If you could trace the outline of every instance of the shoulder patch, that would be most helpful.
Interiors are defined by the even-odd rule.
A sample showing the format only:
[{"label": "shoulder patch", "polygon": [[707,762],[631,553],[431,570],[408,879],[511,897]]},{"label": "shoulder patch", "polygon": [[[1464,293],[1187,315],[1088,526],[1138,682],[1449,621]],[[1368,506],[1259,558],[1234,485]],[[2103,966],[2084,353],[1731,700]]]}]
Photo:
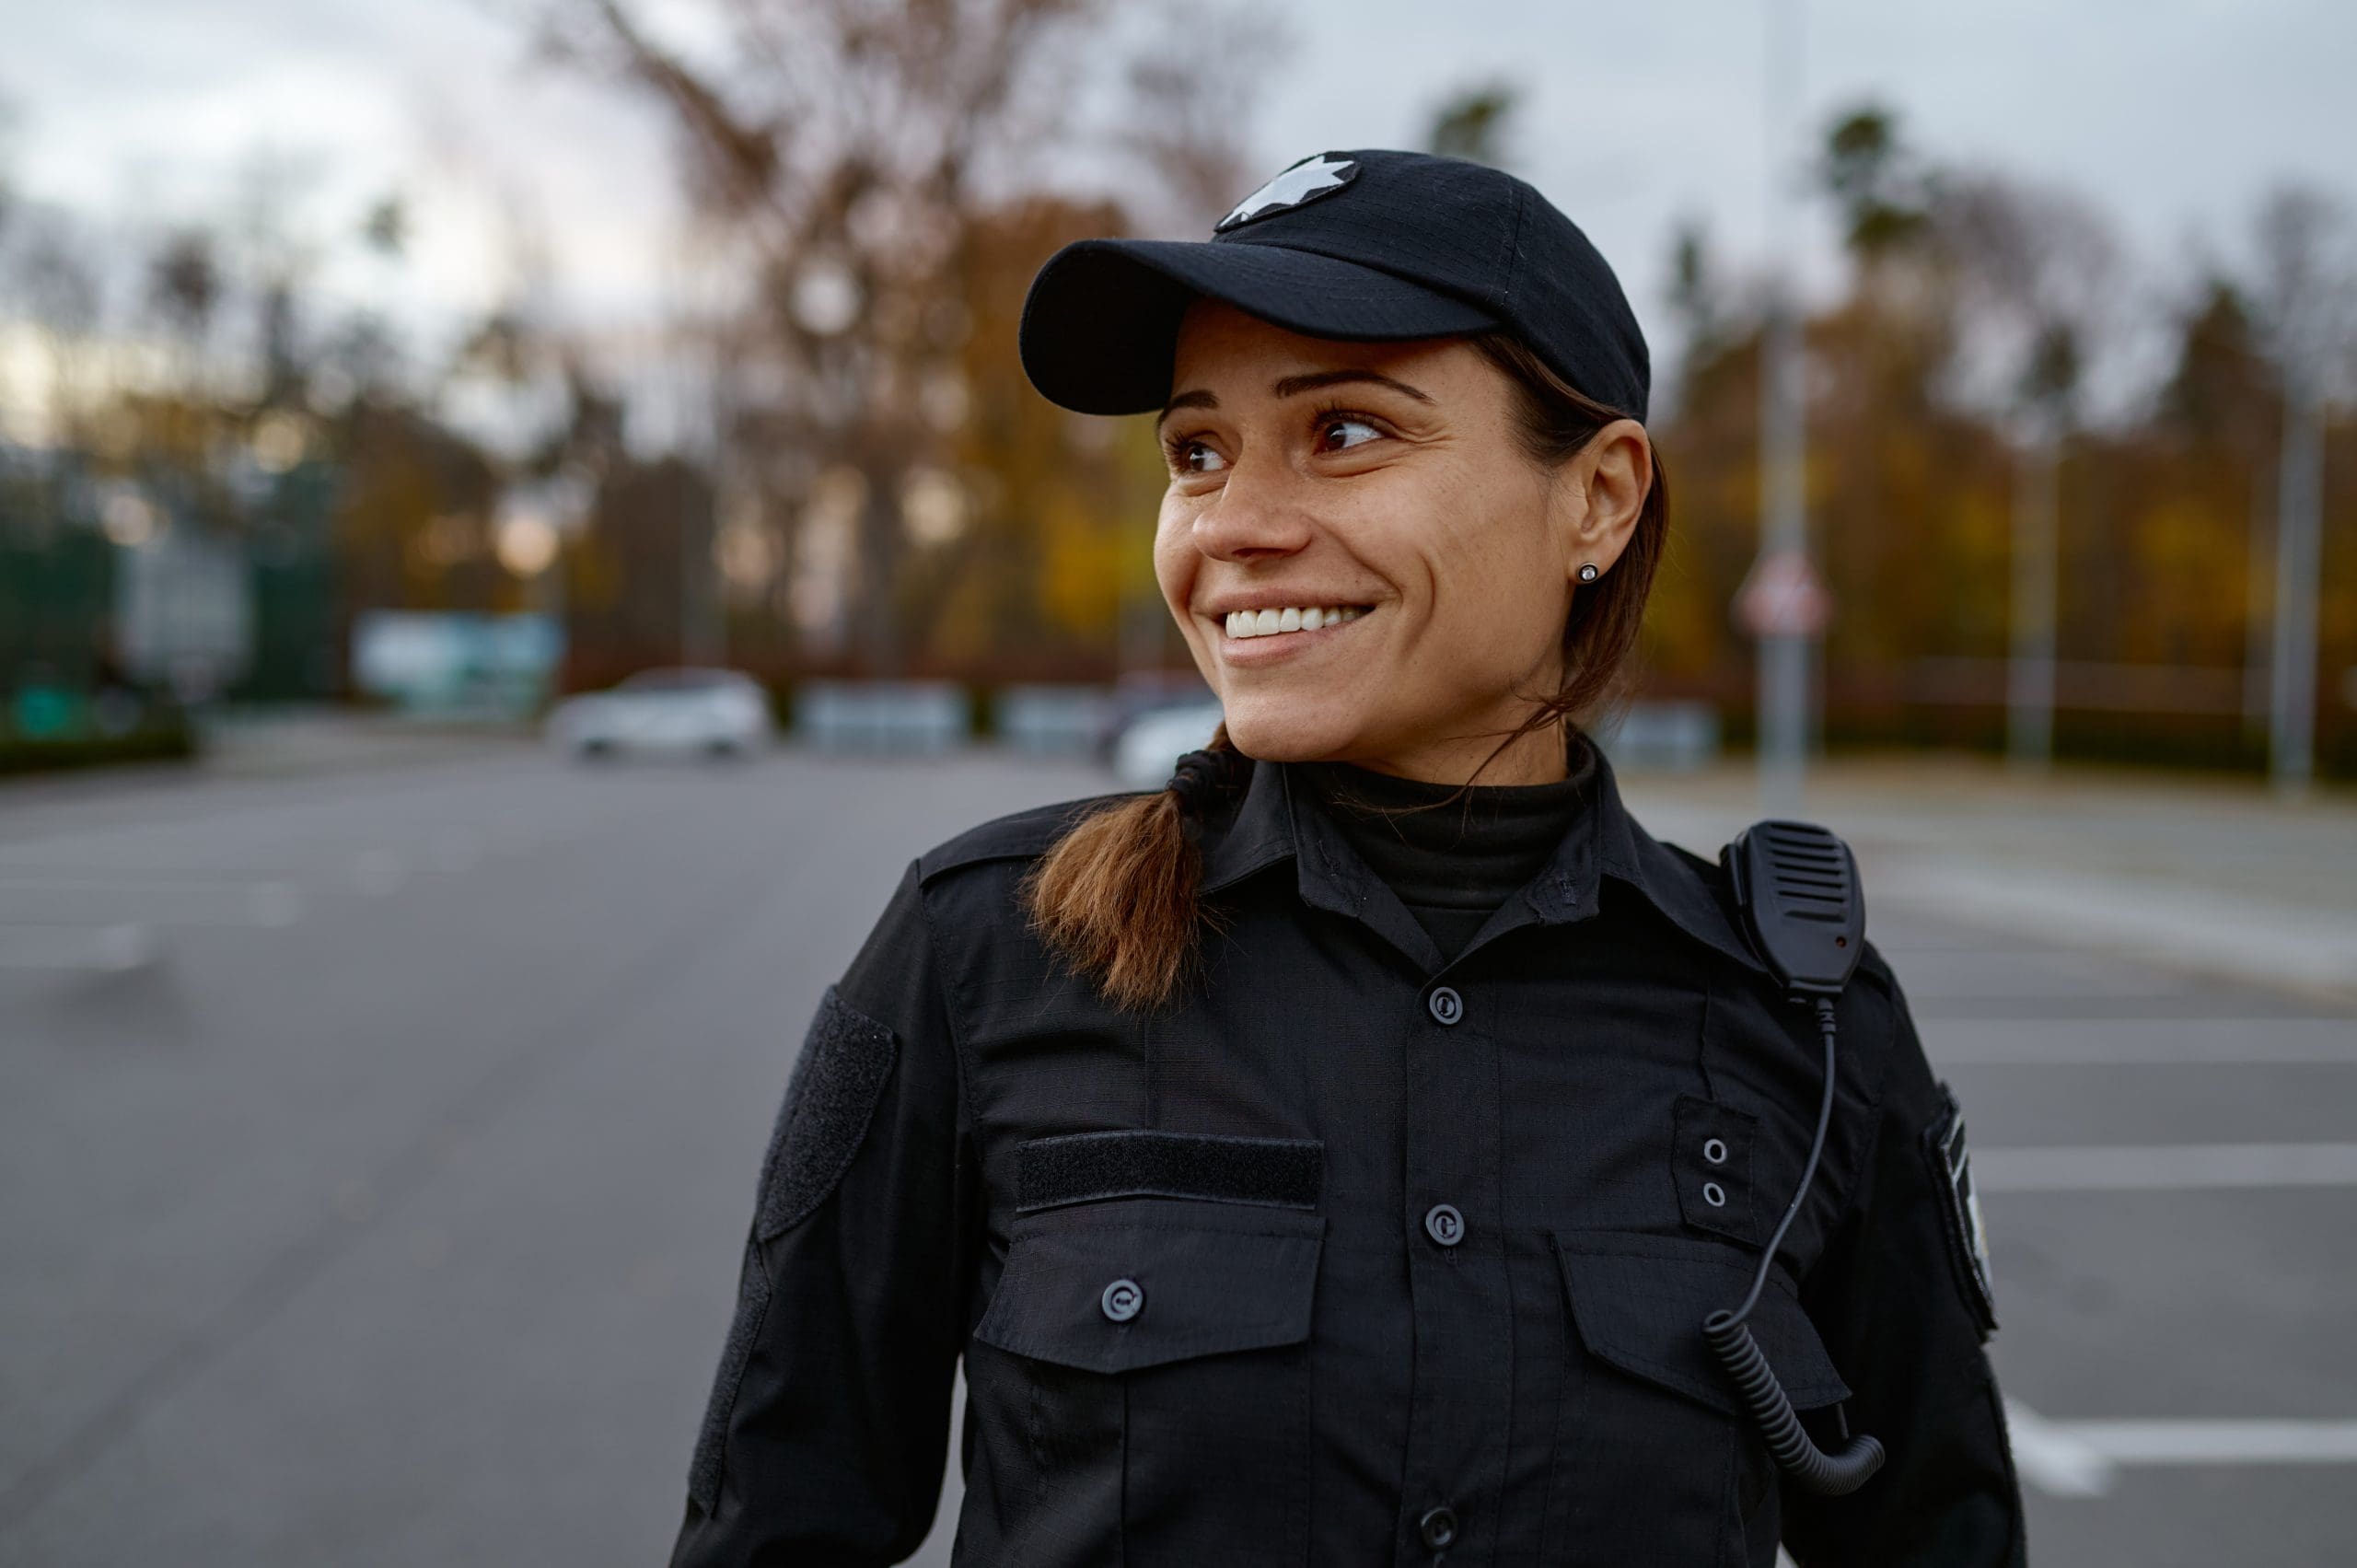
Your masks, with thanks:
[{"label": "shoulder patch", "polygon": [[856,1153],[897,1060],[897,1040],[890,1029],[844,1003],[830,985],[819,1006],[784,1098],[762,1167],[756,1227],[760,1239],[772,1239],[806,1219],[833,1191]]},{"label": "shoulder patch", "polygon": [[1984,1341],[1998,1329],[1987,1237],[1970,1168],[1964,1118],[1959,1102],[1945,1082],[1940,1086],[1945,1114],[1923,1135],[1923,1151],[1938,1197],[1952,1266],[1960,1291]]},{"label": "shoulder patch", "polygon": [[1106,795],[1035,807],[982,823],[925,852],[917,861],[920,882],[927,883],[958,867],[988,862],[1038,857],[1054,846],[1074,824],[1095,809],[1130,797]]}]

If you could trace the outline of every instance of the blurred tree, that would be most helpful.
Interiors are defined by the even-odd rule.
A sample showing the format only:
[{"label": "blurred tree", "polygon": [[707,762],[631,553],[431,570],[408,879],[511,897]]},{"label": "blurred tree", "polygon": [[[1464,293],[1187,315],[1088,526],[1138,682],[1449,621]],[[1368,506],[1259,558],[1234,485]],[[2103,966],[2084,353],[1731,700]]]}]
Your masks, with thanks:
[{"label": "blurred tree", "polygon": [[1507,81],[1496,81],[1457,88],[1434,110],[1424,145],[1433,153],[1503,167],[1512,160],[1507,140],[1521,100],[1520,89]]},{"label": "blurred tree", "polygon": [[[2083,388],[2090,348],[2109,326],[2119,287],[2119,251],[2094,208],[2072,193],[1989,175],[1949,180],[1938,195],[1930,223],[1954,272],[1968,324],[1959,340],[1995,368],[2016,429],[2019,450],[2014,491],[2009,604],[2008,750],[2016,764],[2041,767],[2051,758],[2061,613],[2063,478],[2070,443],[2080,423]],[[2098,572],[2092,581],[2099,588],[2118,576]]]},{"label": "blurred tree", "polygon": [[[1120,644],[1123,617],[1165,619],[1151,580],[1150,545],[1163,475],[1160,456],[1140,421],[1118,424],[1068,413],[1033,394],[1007,344],[1012,343],[1031,275],[1042,257],[1069,240],[1119,230],[1122,214],[1109,205],[1038,197],[977,227],[969,274],[970,326],[960,365],[967,412],[950,447],[956,470],[968,476],[973,512],[960,537],[933,552],[917,593],[936,608],[935,649],[942,658],[970,664],[1015,655],[1036,679],[1064,669],[1103,668]],[[1214,213],[1232,197],[1213,197]]]},{"label": "blurred tree", "polygon": [[1871,262],[1901,249],[1921,237],[1927,224],[1933,182],[1900,138],[1895,115],[1884,106],[1868,103],[1843,112],[1829,129],[1820,168],[1822,180],[1842,209],[1845,242],[1862,261]]},{"label": "blurred tree", "polygon": [[1993,174],[1947,177],[1928,216],[1928,230],[1951,274],[1962,319],[1963,395],[1988,402],[2039,432],[2065,431],[2079,421],[2087,357],[2114,333],[2123,294],[2123,261],[2119,244],[2101,214],[2076,192]]},{"label": "blurred tree", "polygon": [[90,422],[103,393],[96,333],[104,311],[103,268],[98,248],[64,213],[33,208],[17,215],[3,291],[31,330],[44,363],[41,378],[48,405],[41,414],[48,441],[76,446],[89,438]]},{"label": "blurred tree", "polygon": [[151,264],[150,300],[169,329],[200,341],[209,329],[224,286],[211,235],[201,229],[187,229],[169,236]]},{"label": "blurred tree", "polygon": [[[2267,459],[2279,430],[2281,390],[2246,293],[2235,280],[2214,272],[2201,279],[2191,300],[2177,313],[2175,362],[2157,397],[2153,425],[2173,471],[2166,487],[2182,510],[2197,501],[2204,519],[2243,518],[2246,538],[2239,560],[2244,580],[2231,600],[2243,610],[2242,647],[2238,656],[2229,648],[2225,659],[2240,658],[2245,668],[2243,711],[2247,738],[2262,735],[2267,713],[2274,531],[2272,470]],[[2224,554],[2213,536],[2202,543],[2213,585]],[[2212,604],[2229,602],[2229,595],[2212,593]]]},{"label": "blurred tree", "polygon": [[210,341],[226,286],[213,236],[205,228],[189,227],[167,235],[149,264],[148,304],[174,345],[176,361],[171,376],[174,392],[192,405],[210,403]]},{"label": "blurred tree", "polygon": [[1704,226],[1699,218],[1681,220],[1673,232],[1669,300],[1680,334],[1682,353],[1689,360],[1709,358],[1717,349],[1725,325],[1725,303]]},{"label": "blurred tree", "polygon": [[[1156,180],[1125,191],[1126,213],[1109,215],[1115,221],[1193,238],[1251,185],[1253,170],[1247,141],[1251,104],[1262,84],[1256,69],[1231,68],[1234,63],[1271,60],[1289,45],[1273,7],[1246,10],[1198,8],[1188,14],[1188,51],[1151,50],[1139,54],[1127,65],[1128,105],[1115,134],[1143,167],[1156,171]],[[1202,68],[1205,58],[1224,62],[1217,72]]]},{"label": "blurred tree", "polygon": [[2200,280],[2192,302],[2178,312],[2175,325],[2177,342],[2171,370],[2160,391],[2156,412],[2163,424],[2189,438],[2258,437],[2274,425],[2270,401],[2276,390],[2259,329],[2242,288],[2232,278],[2214,273]]},{"label": "blurred tree", "polygon": [[351,312],[325,334],[311,360],[315,373],[324,373],[346,397],[389,403],[403,401],[408,361],[402,338],[394,323],[375,310],[363,308]]},{"label": "blurred tree", "polygon": [[4,95],[0,95],[0,240],[6,240],[13,215],[16,198],[13,176],[17,114],[12,100]]},{"label": "blurred tree", "polygon": [[2263,340],[2281,376],[2287,373],[2311,378],[2319,396],[2340,392],[2357,366],[2350,357],[2357,343],[2357,254],[2351,251],[2348,214],[2338,201],[2315,189],[2294,183],[2271,190],[2260,203],[2253,226],[2254,277],[2252,289]]},{"label": "blurred tree", "polygon": [[[319,176],[319,166],[263,146],[249,154],[238,167],[230,211],[222,225],[224,270],[239,283],[238,292],[251,315],[261,407],[273,408],[306,407],[315,399],[339,406],[354,393],[339,353],[329,350],[338,338],[350,339],[354,328],[325,329],[305,318],[309,286],[321,259],[298,218],[303,203]],[[379,355],[388,364],[395,354]]]},{"label": "blurred tree", "polygon": [[520,387],[531,380],[543,358],[552,350],[529,319],[513,305],[503,303],[484,314],[465,332],[453,354],[450,368],[453,374],[482,373],[499,382]]},{"label": "blurred tree", "polygon": [[335,516],[336,555],[346,610],[373,609],[496,610],[515,608],[511,583],[493,559],[488,526],[497,496],[497,470],[481,448],[401,400],[363,394],[336,420],[335,440],[346,459]]},{"label": "blurred tree", "polygon": [[[912,557],[950,532],[940,505],[911,511],[911,494],[943,495],[960,482],[947,460],[970,323],[967,302],[979,231],[1012,195],[1045,180],[1042,160],[1092,60],[1106,54],[1108,6],[1097,0],[982,0],[886,7],[856,0],[744,0],[714,9],[729,47],[702,55],[669,43],[625,0],[547,0],[540,35],[552,56],[623,81],[661,106],[677,132],[699,223],[734,253],[747,285],[743,320],[721,363],[733,482],[778,498],[778,511],[795,515],[823,470],[842,467],[857,477],[851,593],[856,648],[872,669],[898,668],[910,650],[904,591]],[[1154,181],[1202,182],[1226,144],[1199,147],[1180,134],[1213,118],[1178,112],[1192,84],[1232,93],[1231,72],[1152,75],[1165,133],[1148,144]],[[1213,129],[1233,135],[1233,116]]]},{"label": "blurred tree", "polygon": [[388,257],[398,257],[405,251],[409,238],[409,220],[407,205],[398,193],[388,193],[371,204],[362,220],[361,236],[369,249]]},{"label": "blurred tree", "polygon": [[596,489],[589,526],[579,544],[566,552],[566,622],[570,640],[578,644],[576,679],[601,684],[638,668],[682,662],[682,611],[689,594],[683,576],[690,559],[681,547],[682,530],[691,530],[699,541],[709,538],[715,496],[709,472],[675,453],[639,460],[618,448]]},{"label": "blurred tree", "polygon": [[1646,613],[1645,656],[1648,668],[1659,677],[1723,696],[1749,651],[1736,642],[1726,613],[1757,536],[1757,380],[1759,366],[1758,322],[1729,301],[1716,274],[1707,234],[1699,221],[1682,223],[1673,237],[1670,299],[1681,343],[1676,374],[1664,388],[1653,434],[1675,491],[1669,550]]}]

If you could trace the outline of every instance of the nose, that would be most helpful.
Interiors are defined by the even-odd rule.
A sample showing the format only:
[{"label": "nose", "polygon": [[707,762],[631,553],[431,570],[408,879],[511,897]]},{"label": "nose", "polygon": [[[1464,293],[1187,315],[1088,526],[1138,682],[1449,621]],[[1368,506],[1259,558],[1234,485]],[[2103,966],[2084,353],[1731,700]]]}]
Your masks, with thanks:
[{"label": "nose", "polygon": [[1248,456],[1236,466],[1215,496],[1193,519],[1191,532],[1194,544],[1205,555],[1223,562],[1246,563],[1281,559],[1304,549],[1311,539],[1311,523],[1293,490],[1293,476],[1275,461],[1254,462]]}]

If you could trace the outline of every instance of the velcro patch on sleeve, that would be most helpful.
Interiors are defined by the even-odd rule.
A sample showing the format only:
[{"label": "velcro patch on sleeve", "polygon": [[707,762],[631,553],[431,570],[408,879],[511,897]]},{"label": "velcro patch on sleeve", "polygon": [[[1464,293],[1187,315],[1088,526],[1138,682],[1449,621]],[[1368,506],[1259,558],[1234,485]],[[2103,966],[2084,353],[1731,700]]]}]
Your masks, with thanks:
[{"label": "velcro patch on sleeve", "polygon": [[1019,1143],[1016,1150],[1018,1213],[1119,1197],[1166,1197],[1315,1210],[1322,1191],[1323,1144],[1318,1141],[1180,1133],[1146,1130],[1124,1130],[1046,1137]]},{"label": "velcro patch on sleeve", "polygon": [[690,1467],[689,1494],[706,1514],[715,1511],[725,1466],[727,1434],[736,1398],[766,1314],[772,1292],[758,1249],[749,1244],[741,1270],[737,1300]]},{"label": "velcro patch on sleeve", "polygon": [[820,1003],[783,1101],[763,1167],[756,1232],[762,1240],[772,1239],[807,1218],[835,1189],[855,1156],[897,1061],[897,1040],[891,1029],[845,1004],[830,986]]},{"label": "velcro patch on sleeve", "polygon": [[1997,1329],[1991,1270],[1986,1232],[1972,1177],[1963,1112],[1952,1090],[1941,1085],[1946,1114],[1923,1134],[1924,1153],[1937,1193],[1951,1263],[1960,1290],[1984,1340]]}]

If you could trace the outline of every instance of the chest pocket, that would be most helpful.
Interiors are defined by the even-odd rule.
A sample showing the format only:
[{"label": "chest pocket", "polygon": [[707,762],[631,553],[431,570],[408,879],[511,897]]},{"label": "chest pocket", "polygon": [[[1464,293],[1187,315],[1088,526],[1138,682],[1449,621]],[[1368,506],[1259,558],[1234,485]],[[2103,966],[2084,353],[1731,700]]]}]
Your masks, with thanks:
[{"label": "chest pocket", "polygon": [[[1584,1542],[1630,1539],[1628,1529],[1641,1521],[1647,1539],[1659,1544],[1647,1560],[1671,1565],[1772,1562],[1777,1530],[1774,1466],[1699,1329],[1708,1313],[1740,1302],[1757,1265],[1757,1252],[1699,1238],[1585,1232],[1560,1234],[1555,1239],[1580,1354],[1573,1353],[1556,1469],[1562,1499],[1550,1522],[1552,1540],[1567,1543],[1546,1560],[1586,1563]],[[1773,1273],[1748,1322],[1799,1411],[1836,1404],[1850,1395],[1812,1322],[1780,1274]]]},{"label": "chest pocket", "polygon": [[1185,1200],[1124,1199],[1026,1214],[1014,1224],[1005,1268],[972,1339],[986,1351],[968,1353],[969,1389],[986,1460],[1004,1477],[1022,1476],[1039,1506],[1024,1510],[1031,1534],[1004,1543],[1008,1560],[1040,1565],[1120,1562],[1131,1568],[1220,1561],[1304,1563],[1308,1561],[1309,1330],[1325,1220],[1317,1214]]}]

